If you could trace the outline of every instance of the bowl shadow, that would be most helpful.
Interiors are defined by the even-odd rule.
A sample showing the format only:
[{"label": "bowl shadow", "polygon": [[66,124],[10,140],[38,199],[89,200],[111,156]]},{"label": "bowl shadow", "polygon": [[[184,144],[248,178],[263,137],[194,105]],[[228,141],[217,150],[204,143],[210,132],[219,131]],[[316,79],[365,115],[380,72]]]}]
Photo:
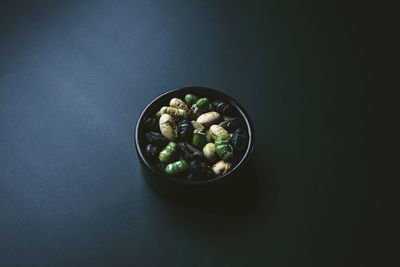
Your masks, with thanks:
[{"label": "bowl shadow", "polygon": [[203,213],[239,219],[251,216],[253,213],[260,214],[264,217],[268,217],[274,206],[275,202],[275,195],[276,189],[274,176],[273,172],[255,153],[253,158],[249,160],[247,165],[243,168],[242,174],[228,182],[198,191],[191,191],[187,193],[173,194],[166,192],[158,187],[150,183],[145,179],[155,193],[159,195],[173,208],[182,208],[197,211]]}]

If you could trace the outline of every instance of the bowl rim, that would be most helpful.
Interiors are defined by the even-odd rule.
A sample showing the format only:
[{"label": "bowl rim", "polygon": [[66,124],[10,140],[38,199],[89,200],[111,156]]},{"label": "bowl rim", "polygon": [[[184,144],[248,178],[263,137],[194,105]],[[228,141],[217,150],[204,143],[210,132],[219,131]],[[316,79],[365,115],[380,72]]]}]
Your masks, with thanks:
[{"label": "bowl rim", "polygon": [[[212,88],[200,86],[186,86],[167,91],[159,95],[147,104],[140,114],[136,122],[134,139],[136,150],[139,158],[154,175],[159,178],[165,179],[178,184],[189,186],[204,186],[224,182],[236,173],[246,165],[254,151],[255,137],[254,126],[247,112],[235,99],[223,92]],[[140,123],[143,119],[144,115],[159,99],[163,98],[167,95],[188,90],[202,90],[213,91],[222,96],[237,106],[239,112],[244,119],[248,130],[249,142],[246,151],[240,161],[231,169],[226,173],[208,180],[190,181],[185,180],[165,174],[163,174],[156,170],[147,160],[143,155],[145,152],[141,149],[138,136]]]}]

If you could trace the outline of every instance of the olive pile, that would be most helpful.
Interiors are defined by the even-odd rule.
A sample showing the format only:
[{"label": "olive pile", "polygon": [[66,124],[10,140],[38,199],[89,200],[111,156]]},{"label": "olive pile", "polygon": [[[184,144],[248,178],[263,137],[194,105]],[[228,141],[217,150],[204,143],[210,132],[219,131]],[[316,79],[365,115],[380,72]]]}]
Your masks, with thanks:
[{"label": "olive pile", "polygon": [[227,103],[216,101],[211,102],[206,98],[199,98],[192,94],[187,94],[184,99],[172,98],[167,106],[162,107],[154,116],[145,118],[143,122],[147,131],[145,137],[147,142],[146,151],[148,158],[154,162],[156,168],[163,172],[191,181],[211,179],[216,176],[224,174],[241,159],[247,147],[248,141],[248,133],[243,127],[243,120],[235,116],[235,109]]}]

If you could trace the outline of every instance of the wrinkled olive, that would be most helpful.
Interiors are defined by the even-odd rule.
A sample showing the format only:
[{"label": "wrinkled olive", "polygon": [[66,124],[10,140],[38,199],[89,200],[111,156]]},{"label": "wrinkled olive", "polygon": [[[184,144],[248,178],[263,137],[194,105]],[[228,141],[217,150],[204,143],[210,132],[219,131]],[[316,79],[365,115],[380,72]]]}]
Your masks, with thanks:
[{"label": "wrinkled olive", "polygon": [[188,116],[187,115],[187,111],[183,109],[178,109],[173,107],[169,107],[163,106],[160,111],[162,115],[164,114],[168,114],[174,118],[176,119],[184,117]]},{"label": "wrinkled olive", "polygon": [[218,124],[229,132],[233,132],[234,130],[238,128],[242,125],[242,121],[238,118],[234,118],[234,119],[227,120],[220,123]]},{"label": "wrinkled olive", "polygon": [[168,163],[169,162],[173,161],[175,157],[177,148],[177,144],[173,142],[169,142],[169,143],[159,154],[159,158],[160,162]]},{"label": "wrinkled olive", "polygon": [[177,98],[172,98],[170,101],[170,107],[172,107],[178,109],[182,109],[186,111],[188,110],[188,107],[185,102],[184,103],[181,99]]},{"label": "wrinkled olive", "polygon": [[153,160],[158,159],[158,156],[160,151],[160,147],[159,147],[156,145],[152,144],[148,144],[146,147],[146,151],[149,157]]},{"label": "wrinkled olive", "polygon": [[213,172],[217,175],[225,174],[231,167],[231,163],[227,162],[223,160],[221,160],[214,164],[212,167]]},{"label": "wrinkled olive", "polygon": [[144,121],[143,121],[146,128],[147,129],[151,131],[158,131],[158,120],[155,119],[157,118],[151,117],[147,117],[149,118],[145,118]]},{"label": "wrinkled olive", "polygon": [[223,160],[229,160],[233,156],[231,144],[230,146],[229,141],[229,137],[225,135],[221,135],[217,137],[215,141],[215,149],[218,156]]},{"label": "wrinkled olive", "polygon": [[177,138],[177,128],[175,123],[173,117],[167,114],[163,114],[160,118],[159,123],[159,127],[161,132],[163,136],[165,136],[168,140],[173,141]]},{"label": "wrinkled olive", "polygon": [[242,128],[239,128],[234,131],[231,142],[234,150],[236,152],[242,153],[246,150],[248,141],[248,135],[246,131]]},{"label": "wrinkled olive", "polygon": [[227,131],[228,130],[226,130],[222,127],[219,125],[212,125],[209,129],[209,131],[208,131],[213,139],[215,140],[218,136],[223,135],[227,136],[229,135]]},{"label": "wrinkled olive", "polygon": [[180,154],[185,160],[190,161],[196,158],[202,158],[203,156],[202,152],[200,150],[186,142],[179,142],[177,143]]},{"label": "wrinkled olive", "polygon": [[231,115],[233,113],[233,109],[232,106],[224,102],[218,101],[213,101],[212,104],[212,108],[213,106],[214,110],[224,115]]},{"label": "wrinkled olive", "polygon": [[198,97],[192,94],[187,94],[185,97],[185,101],[187,105],[187,106],[191,107],[198,99]]},{"label": "wrinkled olive", "polygon": [[193,126],[189,120],[184,119],[180,121],[178,127],[178,138],[181,140],[187,140],[187,141],[191,140],[193,133],[194,129]]},{"label": "wrinkled olive", "polygon": [[221,117],[219,113],[214,111],[209,112],[205,113],[204,113],[200,115],[197,119],[197,123],[198,122],[205,126],[205,127],[210,126],[210,125],[215,123],[220,120],[220,116]]},{"label": "wrinkled olive", "polygon": [[174,175],[180,173],[185,172],[188,168],[189,167],[187,162],[184,160],[180,160],[169,164],[165,167],[165,172],[170,175]]},{"label": "wrinkled olive", "polygon": [[192,141],[192,144],[198,148],[202,149],[203,147],[206,143],[206,136],[205,132],[203,132],[198,130],[194,130]]},{"label": "wrinkled olive", "polygon": [[216,154],[215,147],[214,143],[207,143],[203,148],[203,153],[206,158],[211,161],[213,161],[215,160],[217,155]]},{"label": "wrinkled olive", "polygon": [[167,145],[168,143],[168,139],[164,137],[161,133],[155,132],[147,132],[145,136],[147,141],[151,144],[154,144],[163,147]]}]

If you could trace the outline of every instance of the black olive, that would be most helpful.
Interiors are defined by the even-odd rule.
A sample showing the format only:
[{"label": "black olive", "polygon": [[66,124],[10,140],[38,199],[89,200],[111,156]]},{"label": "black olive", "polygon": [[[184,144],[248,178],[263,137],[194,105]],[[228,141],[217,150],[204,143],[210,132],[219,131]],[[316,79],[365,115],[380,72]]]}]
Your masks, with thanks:
[{"label": "black olive", "polygon": [[201,158],[203,157],[203,153],[200,150],[186,142],[178,142],[177,144],[180,155],[187,161],[189,162],[190,161],[197,158]]},{"label": "black olive", "polygon": [[240,154],[244,152],[246,150],[248,142],[248,135],[246,131],[242,128],[239,128],[234,131],[231,142],[235,153]]},{"label": "black olive", "polygon": [[241,119],[237,118],[233,118],[235,119],[228,120],[220,123],[219,125],[229,132],[233,132],[233,131],[243,125]]},{"label": "black olive", "polygon": [[147,129],[151,131],[158,131],[159,129],[158,123],[158,119],[156,119],[153,117],[147,117],[149,118],[145,118],[143,122],[146,128]]},{"label": "black olive", "polygon": [[213,172],[210,166],[205,162],[201,160],[197,159],[190,161],[189,166],[190,174],[192,175],[193,179],[200,180],[205,180],[210,178],[213,176]]},{"label": "black olive", "polygon": [[193,176],[197,177],[201,175],[202,171],[201,161],[197,160],[192,160],[189,164],[190,172]]},{"label": "black olive", "polygon": [[232,106],[224,102],[218,101],[213,101],[212,104],[214,110],[219,113],[225,115],[230,115],[232,114],[234,110]]},{"label": "black olive", "polygon": [[160,147],[159,147],[156,145],[152,144],[148,144],[146,147],[146,151],[150,158],[150,159],[154,160],[158,159],[160,151],[161,151]]},{"label": "black olive", "polygon": [[179,122],[178,131],[178,139],[184,141],[189,141],[193,138],[192,137],[194,129],[190,121],[185,119],[184,119]]},{"label": "black olive", "polygon": [[157,145],[161,147],[165,147],[169,142],[161,133],[155,132],[147,132],[145,136],[148,142],[148,143]]}]

